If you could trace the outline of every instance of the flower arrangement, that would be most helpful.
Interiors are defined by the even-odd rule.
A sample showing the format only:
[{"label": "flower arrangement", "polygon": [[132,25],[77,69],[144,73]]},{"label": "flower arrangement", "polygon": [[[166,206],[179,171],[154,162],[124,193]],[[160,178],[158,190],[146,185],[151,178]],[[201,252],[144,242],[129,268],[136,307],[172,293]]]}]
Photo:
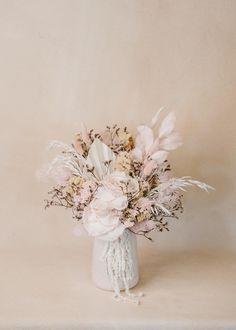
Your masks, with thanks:
[{"label": "flower arrangement", "polygon": [[[213,188],[206,184],[186,176],[179,178],[172,177],[168,157],[169,152],[181,146],[182,142],[179,134],[175,129],[176,116],[172,111],[159,124],[159,117],[161,110],[159,110],[149,125],[137,126],[137,135],[133,136],[126,127],[121,128],[116,125],[112,127],[108,126],[102,133],[98,133],[93,130],[88,131],[83,125],[81,132],[77,134],[75,142],[70,145],[55,141],[51,143],[51,147],[57,147],[61,149],[61,154],[57,156],[48,167],[47,174],[55,180],[56,184],[53,189],[49,192],[50,198],[46,200],[46,208],[53,206],[62,206],[67,209],[71,209],[73,217],[82,223],[88,234],[109,242],[116,241],[127,230],[138,235],[142,235],[151,241],[150,232],[154,230],[160,231],[169,230],[168,219],[173,218],[177,219],[183,209],[182,200],[183,194],[189,186],[196,186],[206,191]],[[119,288],[115,291],[119,296]]]}]

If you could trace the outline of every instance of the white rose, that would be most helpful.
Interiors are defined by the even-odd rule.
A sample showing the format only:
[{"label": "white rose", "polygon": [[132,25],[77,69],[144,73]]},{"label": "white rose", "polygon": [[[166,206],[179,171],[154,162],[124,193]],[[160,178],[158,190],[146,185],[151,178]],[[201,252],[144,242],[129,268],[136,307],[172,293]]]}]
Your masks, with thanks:
[{"label": "white rose", "polygon": [[125,227],[120,221],[118,212],[115,212],[111,210],[98,211],[90,206],[85,209],[83,216],[83,223],[86,230],[90,236],[97,237],[104,240],[109,240],[111,241],[117,239],[124,231]]},{"label": "white rose", "polygon": [[102,185],[98,188],[93,200],[84,212],[83,216],[83,220],[84,226],[87,231],[89,235],[98,237],[105,240],[115,240],[123,233],[125,226],[120,222],[120,218],[123,210],[127,208],[128,204],[128,199],[126,195],[123,190],[125,187],[129,190],[133,192],[138,189],[137,183],[131,180],[126,176],[124,172],[116,171],[109,175],[108,175],[101,181]]},{"label": "white rose", "polygon": [[112,190],[106,187],[99,187],[94,200],[92,201],[91,205],[94,209],[101,210],[109,210],[113,209],[118,210],[122,210],[126,208],[128,204],[128,200],[126,195],[123,194],[121,190]]}]

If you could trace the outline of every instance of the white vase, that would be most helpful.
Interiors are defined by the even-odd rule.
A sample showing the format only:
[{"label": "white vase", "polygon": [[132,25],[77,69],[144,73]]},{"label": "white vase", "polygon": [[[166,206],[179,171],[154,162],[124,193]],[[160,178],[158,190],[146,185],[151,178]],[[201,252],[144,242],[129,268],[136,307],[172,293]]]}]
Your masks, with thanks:
[{"label": "white vase", "polygon": [[[137,246],[137,242],[136,235],[131,232],[130,230],[126,229],[122,235],[116,240],[112,242],[103,240],[96,238],[94,239],[94,243],[92,263],[92,277],[97,287],[106,290],[114,290],[114,282],[109,275],[109,266],[108,261],[105,257],[107,251],[110,251],[110,255],[118,252],[118,259],[120,258],[119,255],[126,259],[118,263],[124,265],[124,261],[126,266],[123,266],[124,270],[123,275],[130,272],[131,276],[123,280],[121,277],[124,275],[118,276],[117,280],[118,289],[121,290],[127,289],[134,287],[138,283],[139,277],[138,263]],[[122,247],[125,247],[125,254],[124,249],[122,250]],[[118,251],[123,251],[121,253]],[[117,260],[115,259],[113,258],[112,260]]]}]

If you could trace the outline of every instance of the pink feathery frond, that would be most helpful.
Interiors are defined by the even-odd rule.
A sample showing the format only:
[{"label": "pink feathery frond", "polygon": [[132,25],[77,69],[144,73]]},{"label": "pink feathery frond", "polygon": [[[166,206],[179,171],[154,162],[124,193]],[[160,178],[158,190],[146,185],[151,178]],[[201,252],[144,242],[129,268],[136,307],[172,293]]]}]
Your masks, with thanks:
[{"label": "pink feathery frond", "polygon": [[150,127],[143,125],[142,126],[138,126],[137,131],[138,129],[138,134],[136,140],[136,146],[142,150],[143,152],[147,153],[154,141],[154,138],[152,129]]},{"label": "pink feathery frond", "polygon": [[153,128],[155,127],[158,121],[160,113],[164,110],[164,107],[161,107],[157,112],[153,118],[152,118],[151,122],[150,127]]},{"label": "pink feathery frond", "polygon": [[161,164],[167,159],[168,153],[168,152],[164,150],[160,150],[156,152],[151,155],[151,159],[156,161],[157,164]]},{"label": "pink feathery frond", "polygon": [[159,137],[160,139],[166,137],[172,133],[174,129],[176,120],[176,117],[174,112],[172,112],[168,114],[162,122],[159,131]]},{"label": "pink feathery frond", "polygon": [[160,144],[160,148],[166,150],[170,151],[173,150],[177,149],[178,147],[182,146],[182,139],[179,133],[178,132],[174,132],[165,138],[161,140]]}]

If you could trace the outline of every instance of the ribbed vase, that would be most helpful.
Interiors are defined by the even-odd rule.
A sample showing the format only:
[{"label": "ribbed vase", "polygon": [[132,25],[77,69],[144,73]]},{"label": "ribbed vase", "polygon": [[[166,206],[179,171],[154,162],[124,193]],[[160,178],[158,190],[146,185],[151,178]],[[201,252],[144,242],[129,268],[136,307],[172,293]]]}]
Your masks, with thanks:
[{"label": "ribbed vase", "polygon": [[107,241],[96,238],[94,239],[94,243],[92,263],[92,277],[97,287],[106,290],[113,290],[116,292],[123,290],[127,290],[134,287],[138,283],[139,277],[137,245],[136,235],[126,228],[122,235],[117,239],[113,241]]}]

